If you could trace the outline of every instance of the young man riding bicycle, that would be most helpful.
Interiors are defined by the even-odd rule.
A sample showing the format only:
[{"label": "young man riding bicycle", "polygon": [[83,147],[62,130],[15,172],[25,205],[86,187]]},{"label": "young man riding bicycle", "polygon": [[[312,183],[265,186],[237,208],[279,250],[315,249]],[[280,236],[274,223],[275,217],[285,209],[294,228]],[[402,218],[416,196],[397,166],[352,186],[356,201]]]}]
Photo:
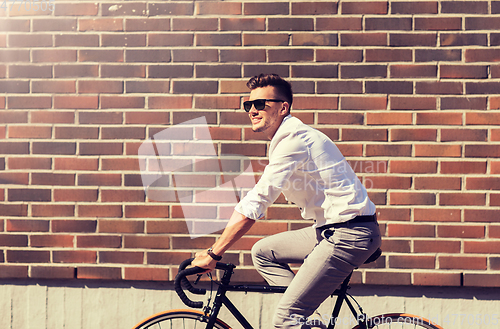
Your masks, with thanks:
[{"label": "young man riding bicycle", "polygon": [[[278,197],[281,193],[300,208],[302,218],[315,220],[313,225],[300,230],[283,232],[260,240],[252,247],[252,258],[257,270],[269,284],[289,287],[280,300],[273,320],[275,328],[303,328],[301,323],[295,319],[309,317],[318,307],[340,284],[352,270],[360,265],[380,247],[381,239],[375,213],[375,206],[368,197],[366,190],[334,143],[323,133],[306,125],[290,114],[293,98],[291,85],[279,76],[262,74],[250,79],[247,84],[251,91],[249,101],[244,102],[244,108],[248,112],[253,131],[263,133],[270,139],[269,162],[256,186],[238,203],[225,230],[215,244],[208,249],[198,253],[192,265],[212,270],[224,252],[248,231],[255,222],[263,217],[266,210]],[[295,276],[287,264],[304,262]]]}]

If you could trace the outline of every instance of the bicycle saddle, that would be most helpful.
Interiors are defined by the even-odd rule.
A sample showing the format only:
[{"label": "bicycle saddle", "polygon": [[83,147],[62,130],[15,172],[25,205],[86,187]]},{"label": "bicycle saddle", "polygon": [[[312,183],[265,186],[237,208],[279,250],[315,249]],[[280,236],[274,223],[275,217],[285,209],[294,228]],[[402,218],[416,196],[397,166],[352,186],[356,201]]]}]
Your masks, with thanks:
[{"label": "bicycle saddle", "polygon": [[382,250],[379,248],[363,263],[366,264],[376,261],[381,255],[382,253]]}]

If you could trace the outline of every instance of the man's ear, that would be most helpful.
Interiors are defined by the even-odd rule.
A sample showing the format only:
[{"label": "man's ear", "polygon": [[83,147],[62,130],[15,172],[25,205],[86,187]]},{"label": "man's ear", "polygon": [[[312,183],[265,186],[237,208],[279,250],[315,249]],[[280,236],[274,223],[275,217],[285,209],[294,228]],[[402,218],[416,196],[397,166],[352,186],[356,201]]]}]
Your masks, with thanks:
[{"label": "man's ear", "polygon": [[288,114],[290,111],[290,104],[286,101],[282,103],[282,107],[280,111],[280,114],[284,116]]}]

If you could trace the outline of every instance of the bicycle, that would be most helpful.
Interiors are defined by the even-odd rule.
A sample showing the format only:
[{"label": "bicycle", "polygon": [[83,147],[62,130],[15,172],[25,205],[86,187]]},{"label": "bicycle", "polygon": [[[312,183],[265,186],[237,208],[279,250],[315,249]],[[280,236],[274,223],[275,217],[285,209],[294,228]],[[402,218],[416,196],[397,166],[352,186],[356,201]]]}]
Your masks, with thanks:
[{"label": "bicycle", "polygon": [[[202,308],[204,311],[186,310],[171,310],[158,313],[140,322],[132,329],[198,328],[213,329],[230,329],[230,325],[217,318],[223,304],[245,329],[254,329],[251,325],[226,295],[228,291],[274,293],[283,293],[287,287],[279,286],[257,285],[231,285],[230,281],[235,264],[218,262],[216,268],[224,271],[213,302],[208,301],[207,305],[203,308],[203,302],[190,300],[184,291],[182,287],[194,294],[202,295],[206,294],[206,289],[195,288],[185,276],[198,274],[206,270],[196,267],[185,269],[194,258],[190,258],[181,263],[174,283],[176,292],[184,304],[192,308]],[[400,328],[405,329],[410,328],[443,329],[443,328],[429,320],[419,316],[403,313],[389,313],[368,318],[359,304],[348,292],[351,272],[336,291],[331,295],[337,297],[331,316],[328,320],[320,319],[325,326],[328,322],[328,329],[333,329],[338,321],[341,308],[345,302],[357,324],[351,329],[392,328]],[[365,263],[366,264],[374,261],[382,254],[379,248]],[[301,320],[305,323],[306,319],[296,319]],[[195,283],[199,281],[201,274]],[[354,307],[355,303],[358,309]]]}]

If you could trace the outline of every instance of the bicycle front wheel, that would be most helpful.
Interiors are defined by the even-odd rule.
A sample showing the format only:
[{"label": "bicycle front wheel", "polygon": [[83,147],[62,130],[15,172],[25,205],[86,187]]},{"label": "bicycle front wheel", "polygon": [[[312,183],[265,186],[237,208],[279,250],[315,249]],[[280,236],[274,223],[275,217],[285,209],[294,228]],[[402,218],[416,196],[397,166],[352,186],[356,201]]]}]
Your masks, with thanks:
[{"label": "bicycle front wheel", "polygon": [[[187,310],[171,310],[158,313],[144,320],[140,323],[136,325],[133,329],[201,329],[205,328],[208,321],[208,318],[203,315],[205,314],[199,311]],[[230,329],[230,326],[217,318],[214,328],[219,329]]]},{"label": "bicycle front wheel", "polygon": [[[423,317],[415,315],[403,313],[393,313],[389,314],[385,314],[372,317],[367,320],[367,328],[372,329],[391,329],[389,328],[408,329],[422,328],[429,329],[443,329],[442,327]],[[359,329],[363,328],[359,324],[352,329]]]}]

